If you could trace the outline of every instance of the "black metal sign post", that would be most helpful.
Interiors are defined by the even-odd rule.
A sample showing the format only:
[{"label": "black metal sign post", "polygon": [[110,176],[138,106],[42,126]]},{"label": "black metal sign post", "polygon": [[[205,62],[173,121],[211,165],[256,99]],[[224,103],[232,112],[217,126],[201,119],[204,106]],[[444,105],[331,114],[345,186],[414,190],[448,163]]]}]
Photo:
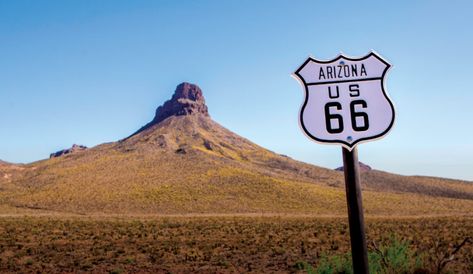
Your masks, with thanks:
[{"label": "black metal sign post", "polygon": [[303,86],[305,93],[304,102],[300,110],[299,119],[303,131],[311,139],[317,142],[327,144],[339,144],[343,146],[343,159],[349,222],[353,265],[354,274],[369,274],[365,233],[358,159],[356,144],[378,139],[386,135],[393,126],[395,115],[394,106],[384,87],[385,76],[391,65],[375,52],[371,52],[365,56],[360,58],[353,58],[342,55],[342,54],[331,60],[320,60],[310,57],[295,71],[294,76]]},{"label": "black metal sign post", "polygon": [[355,274],[368,274],[369,272],[367,254],[367,248],[365,235],[361,188],[359,170],[358,154],[356,146],[350,151],[343,147],[343,158],[346,192],[348,211],[351,244],[353,268]]}]

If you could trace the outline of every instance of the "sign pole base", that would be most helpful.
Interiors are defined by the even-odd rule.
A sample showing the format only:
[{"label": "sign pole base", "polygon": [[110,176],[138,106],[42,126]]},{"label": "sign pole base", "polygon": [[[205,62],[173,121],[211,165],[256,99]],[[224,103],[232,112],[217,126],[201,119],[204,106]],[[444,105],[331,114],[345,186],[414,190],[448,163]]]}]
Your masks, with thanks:
[{"label": "sign pole base", "polygon": [[355,274],[369,274],[367,254],[367,247],[365,235],[364,220],[362,201],[362,196],[360,180],[358,156],[357,148],[356,147],[351,151],[342,147],[343,153],[344,172],[349,221],[353,268]]}]

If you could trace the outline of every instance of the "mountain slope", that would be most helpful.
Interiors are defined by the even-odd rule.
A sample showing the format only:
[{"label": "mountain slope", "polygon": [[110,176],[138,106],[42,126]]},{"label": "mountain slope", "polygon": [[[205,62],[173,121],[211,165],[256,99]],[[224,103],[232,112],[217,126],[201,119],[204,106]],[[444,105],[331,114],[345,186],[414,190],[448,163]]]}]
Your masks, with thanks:
[{"label": "mountain slope", "polygon": [[[85,150],[25,165],[18,169],[0,169],[0,210],[5,213],[20,209],[27,209],[40,212],[62,212],[88,214],[170,214],[193,213],[286,213],[309,214],[345,214],[346,210],[344,191],[343,173],[303,163],[269,151],[226,129],[211,119],[200,88],[192,84],[184,83],[178,86],[172,98],[157,109],[155,118],[131,136],[117,142],[104,144]],[[435,178],[402,176],[376,171],[363,172],[363,183],[366,210],[368,214],[469,214],[473,208],[473,185],[467,182]]]}]

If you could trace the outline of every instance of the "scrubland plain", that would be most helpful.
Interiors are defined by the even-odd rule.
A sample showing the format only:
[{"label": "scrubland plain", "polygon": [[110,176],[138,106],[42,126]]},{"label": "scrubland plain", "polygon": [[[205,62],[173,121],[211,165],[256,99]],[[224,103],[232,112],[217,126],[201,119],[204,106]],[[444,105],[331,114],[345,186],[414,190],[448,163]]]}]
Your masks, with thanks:
[{"label": "scrubland plain", "polygon": [[[303,273],[299,265],[310,264],[316,268],[322,258],[338,254],[344,254],[349,251],[349,235],[347,219],[334,217],[301,217],[277,216],[268,217],[192,216],[149,218],[116,218],[43,216],[39,217],[0,217],[0,272],[30,272],[53,273],[76,272],[120,273],[131,272],[174,273],[239,273],[243,272],[264,273],[268,272],[289,273]],[[394,237],[406,241],[417,256],[423,260],[422,269],[434,273],[439,259],[473,232],[473,217],[399,218],[367,218],[367,237],[369,243],[375,242],[379,247]],[[473,269],[473,245],[467,245],[455,255],[455,261],[447,265],[442,273],[471,273]]]}]

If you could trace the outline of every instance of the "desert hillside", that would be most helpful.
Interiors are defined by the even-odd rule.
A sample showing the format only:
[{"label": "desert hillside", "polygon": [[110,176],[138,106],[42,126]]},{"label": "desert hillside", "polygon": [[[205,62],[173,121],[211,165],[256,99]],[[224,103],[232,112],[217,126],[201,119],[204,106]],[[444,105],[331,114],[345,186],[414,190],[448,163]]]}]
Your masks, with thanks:
[{"label": "desert hillside", "polygon": [[[346,215],[344,184],[342,172],[306,164],[267,150],[228,130],[211,119],[202,92],[198,86],[187,83],[179,84],[171,99],[158,108],[154,119],[135,133],[120,141],[104,144],[91,148],[73,148],[64,153],[54,154],[48,159],[24,165],[16,165],[0,162],[0,214],[21,213],[127,214],[213,214],[242,213]],[[376,215],[436,215],[471,214],[473,207],[473,183],[464,181],[416,176],[402,176],[375,170],[370,170],[362,173],[366,214]]]}]

